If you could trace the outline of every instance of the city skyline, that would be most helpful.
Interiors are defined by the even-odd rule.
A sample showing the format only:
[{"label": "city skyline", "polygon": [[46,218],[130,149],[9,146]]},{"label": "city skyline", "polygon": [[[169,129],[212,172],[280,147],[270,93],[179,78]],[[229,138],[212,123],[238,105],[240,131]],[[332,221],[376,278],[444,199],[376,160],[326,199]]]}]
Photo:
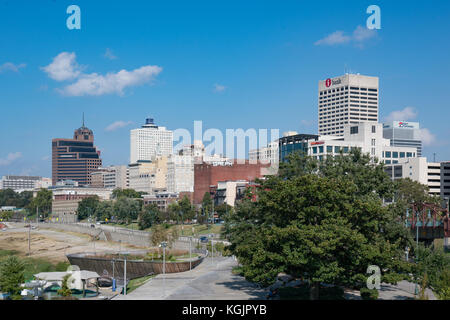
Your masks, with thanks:
[{"label": "city skyline", "polygon": [[[446,75],[450,68],[446,55],[449,44],[439,32],[450,28],[449,3],[441,2],[431,7],[421,3],[404,4],[381,1],[382,29],[376,31],[365,29],[367,3],[356,2],[316,4],[288,2],[281,4],[265,2],[254,5],[235,2],[224,4],[203,2],[188,5],[181,3],[173,7],[162,4],[137,3],[126,8],[117,3],[77,1],[82,13],[82,30],[68,30],[65,25],[67,2],[12,3],[1,1],[0,6],[0,26],[9,32],[4,35],[0,59],[1,128],[0,175],[15,175],[51,176],[51,139],[69,136],[81,124],[82,112],[86,113],[86,125],[96,134],[96,145],[101,152],[105,165],[128,164],[130,129],[139,128],[146,117],[153,117],[158,124],[170,130],[185,128],[192,132],[194,120],[202,120],[205,128],[231,129],[276,128],[281,132],[294,130],[302,133],[317,134],[317,82],[349,73],[380,77],[379,121],[417,121],[425,131],[423,154],[431,162],[435,152],[437,161],[450,160],[449,142],[450,130],[445,120],[450,116],[448,105],[450,92]],[[99,82],[105,83],[93,89],[88,85]]]}]

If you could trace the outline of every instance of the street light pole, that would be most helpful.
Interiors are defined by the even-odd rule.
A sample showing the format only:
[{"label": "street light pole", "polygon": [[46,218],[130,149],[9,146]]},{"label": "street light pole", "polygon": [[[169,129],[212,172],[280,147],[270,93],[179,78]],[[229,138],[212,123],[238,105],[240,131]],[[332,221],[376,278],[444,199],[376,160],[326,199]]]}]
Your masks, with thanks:
[{"label": "street light pole", "polygon": [[[416,265],[418,262],[418,248],[419,242],[418,238],[419,234],[419,225],[418,227],[419,213],[417,209],[416,212]],[[416,279],[415,290],[415,295],[417,295],[419,294],[418,283],[418,278]]]},{"label": "street light pole", "polygon": [[192,241],[192,237],[193,236],[189,237],[189,258],[190,266],[190,270],[192,270],[192,260],[191,251]]},{"label": "street light pole", "polygon": [[127,263],[126,259],[126,255],[124,255],[124,285],[123,283],[124,287],[124,295],[128,294],[126,292],[126,286],[127,288],[126,281],[126,261]]}]

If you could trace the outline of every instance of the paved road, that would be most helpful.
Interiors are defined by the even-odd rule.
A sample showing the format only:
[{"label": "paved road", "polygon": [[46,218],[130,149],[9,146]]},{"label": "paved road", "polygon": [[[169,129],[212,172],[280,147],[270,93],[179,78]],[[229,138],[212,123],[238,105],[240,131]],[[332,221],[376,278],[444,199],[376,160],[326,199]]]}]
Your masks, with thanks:
[{"label": "paved road", "polygon": [[171,274],[166,274],[165,281],[163,275],[159,275],[149,281],[126,296],[120,295],[114,298],[114,300],[242,300],[265,299],[266,291],[247,281],[242,277],[233,275],[231,271],[233,266],[237,265],[237,262],[231,258],[223,258],[214,258],[214,264],[211,258],[208,258],[193,270],[181,273]]}]

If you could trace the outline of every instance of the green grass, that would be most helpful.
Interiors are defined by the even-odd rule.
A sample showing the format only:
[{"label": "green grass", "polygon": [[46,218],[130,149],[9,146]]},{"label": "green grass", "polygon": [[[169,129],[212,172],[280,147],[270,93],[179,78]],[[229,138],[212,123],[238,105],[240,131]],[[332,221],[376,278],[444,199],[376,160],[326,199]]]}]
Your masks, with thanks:
[{"label": "green grass", "polygon": [[132,292],[132,291],[136,289],[142,285],[155,276],[156,275],[149,275],[151,276],[147,276],[130,280],[130,281],[127,286],[127,294]]},{"label": "green grass", "polygon": [[209,225],[210,227],[209,229],[207,225],[194,224],[196,225],[175,225],[170,228],[177,228],[180,236],[192,236],[193,234],[192,230],[194,227],[194,235],[204,235],[212,233],[217,234],[221,234],[223,230],[223,226],[214,224],[215,225]]}]

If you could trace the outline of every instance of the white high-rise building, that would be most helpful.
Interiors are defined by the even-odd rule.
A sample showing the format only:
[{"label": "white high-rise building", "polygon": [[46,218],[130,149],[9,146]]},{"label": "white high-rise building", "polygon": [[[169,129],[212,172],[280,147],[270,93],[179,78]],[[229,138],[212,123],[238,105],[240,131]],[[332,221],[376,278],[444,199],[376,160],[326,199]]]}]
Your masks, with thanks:
[{"label": "white high-rise building", "polygon": [[141,127],[130,131],[130,163],[136,163],[139,161],[150,161],[159,156],[168,156],[172,154],[173,150],[173,132],[163,127],[155,125],[153,119],[147,117],[146,124]]},{"label": "white high-rise building", "polygon": [[346,74],[346,75],[319,81],[318,92],[318,129],[319,135],[327,135],[344,136],[344,125],[349,124],[356,124],[360,122],[371,122],[378,123],[379,101],[379,81],[378,77],[373,77],[356,74]]}]

